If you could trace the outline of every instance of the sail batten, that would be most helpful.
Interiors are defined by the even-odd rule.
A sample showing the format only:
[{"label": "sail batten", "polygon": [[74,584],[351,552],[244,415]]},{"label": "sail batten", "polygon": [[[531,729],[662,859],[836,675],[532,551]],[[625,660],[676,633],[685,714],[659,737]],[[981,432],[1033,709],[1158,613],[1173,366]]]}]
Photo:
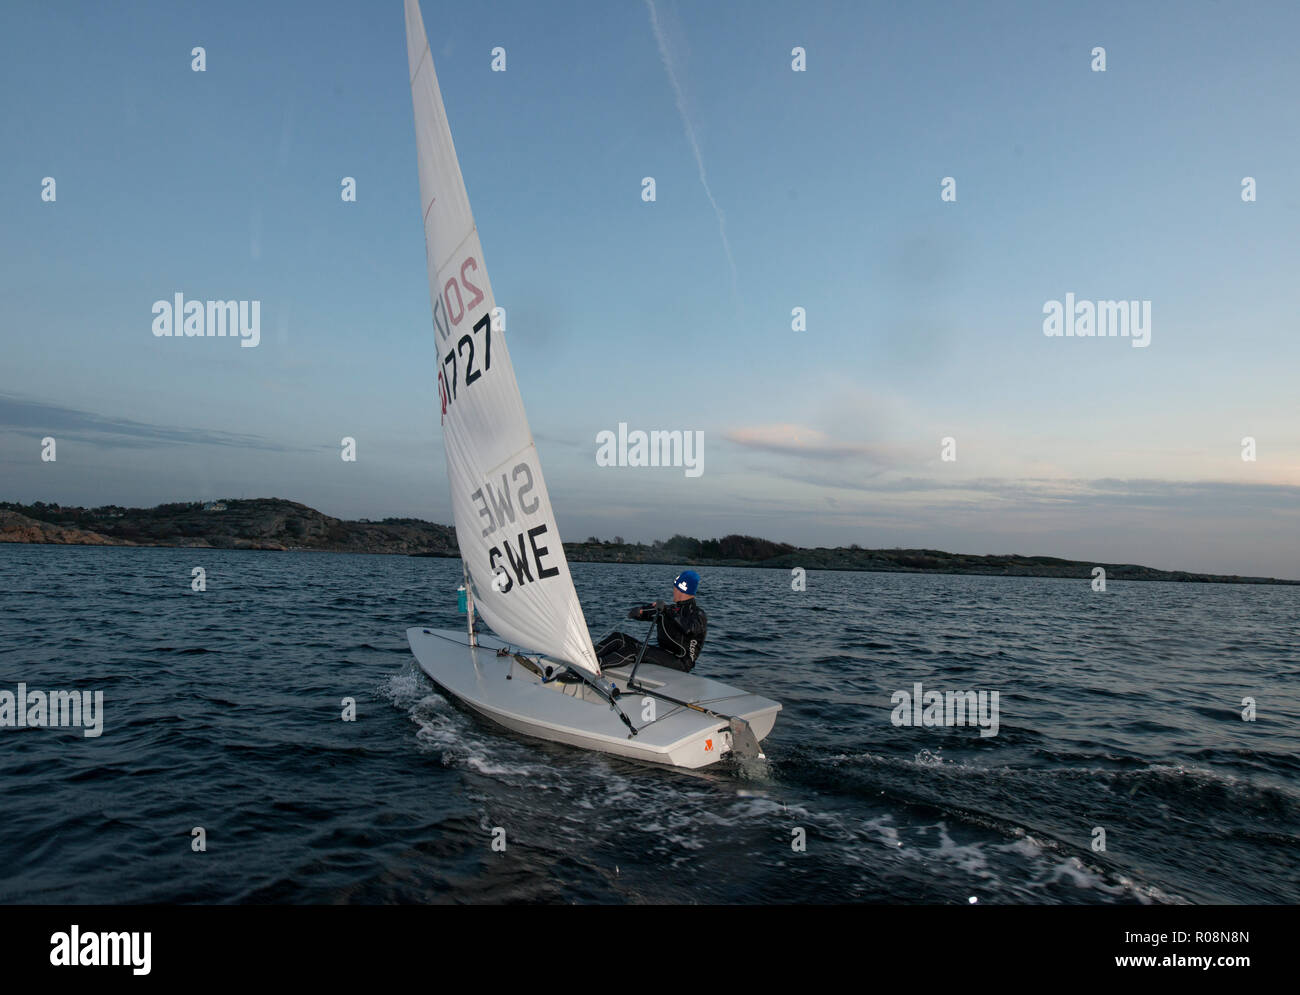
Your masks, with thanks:
[{"label": "sail batten", "polygon": [[484,619],[502,639],[599,674],[600,669],[573,583],[509,353],[447,119],[418,0],[405,0],[409,75],[414,109],[420,188],[437,359],[436,380],[457,538],[473,603]]}]

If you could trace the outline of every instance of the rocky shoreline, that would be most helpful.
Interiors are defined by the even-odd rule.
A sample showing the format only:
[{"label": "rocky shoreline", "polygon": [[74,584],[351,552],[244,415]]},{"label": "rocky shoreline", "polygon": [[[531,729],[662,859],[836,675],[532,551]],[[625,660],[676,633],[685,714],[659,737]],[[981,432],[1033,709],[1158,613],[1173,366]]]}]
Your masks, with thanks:
[{"label": "rocky shoreline", "polygon": [[[342,552],[439,557],[458,557],[454,528],[417,519],[341,520],[295,502],[272,498],[167,504],[148,509],[108,506],[91,509],[42,504],[22,505],[0,501],[0,543]],[[1093,567],[1104,567],[1108,580],[1132,580],[1295,585],[1300,581],[1160,570],[1134,564],[1090,563],[1043,556],[958,554],[926,549],[864,549],[858,546],[803,548],[739,534],[707,541],[681,535],[647,544],[593,538],[563,544],[569,561],[705,566],[752,566],[787,569],[930,573],[1091,579]]]},{"label": "rocky shoreline", "polygon": [[457,556],[454,528],[412,519],[388,519],[381,522],[350,522],[335,518],[298,503],[274,498],[160,505],[149,510],[111,506],[93,509],[41,505],[23,506],[0,502],[0,542],[265,550],[270,551],[316,551]]}]

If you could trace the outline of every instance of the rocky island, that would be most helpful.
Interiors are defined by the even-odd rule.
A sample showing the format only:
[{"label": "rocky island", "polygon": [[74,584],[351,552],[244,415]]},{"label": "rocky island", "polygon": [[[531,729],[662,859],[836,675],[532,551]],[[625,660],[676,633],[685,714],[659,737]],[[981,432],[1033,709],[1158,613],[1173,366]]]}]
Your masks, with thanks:
[{"label": "rocky island", "polygon": [[[335,518],[302,504],[276,498],[260,499],[173,503],[147,509],[106,506],[90,509],[38,503],[28,505],[0,501],[0,542],[233,549],[319,551],[457,557],[455,528],[412,518],[349,521]],[[1108,580],[1140,580],[1297,585],[1300,581],[1161,570],[1138,565],[1077,561],[1045,556],[960,554],[928,549],[866,549],[859,546],[805,548],[739,534],[704,540],[680,535],[648,544],[624,542],[621,537],[563,543],[569,561],[706,566],[728,566],[1020,576],[1091,579],[1093,567],[1103,566]]]}]

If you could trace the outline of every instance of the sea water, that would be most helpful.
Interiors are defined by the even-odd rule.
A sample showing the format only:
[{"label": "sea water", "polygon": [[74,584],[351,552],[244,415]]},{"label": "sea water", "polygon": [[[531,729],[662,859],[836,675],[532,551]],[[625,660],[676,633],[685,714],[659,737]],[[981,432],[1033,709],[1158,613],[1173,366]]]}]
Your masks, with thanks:
[{"label": "sea water", "polygon": [[[1099,593],[1085,580],[811,571],[801,592],[784,570],[703,567],[699,597],[710,624],[697,672],[778,699],[784,706],[757,768],[723,763],[696,773],[662,769],[509,734],[447,700],[414,665],[403,632],[410,624],[458,628],[459,561],[375,555],[0,545],[0,689],[102,693],[99,737],[51,724],[0,728],[0,902],[544,902],[1293,903],[1300,901],[1300,587],[1115,582]],[[675,566],[572,565],[593,638],[619,628],[640,636],[644,627],[625,618],[627,607],[666,596]],[[947,702],[971,693],[997,705],[997,722],[947,722]],[[204,567],[205,590],[194,590],[193,567]],[[926,693],[943,700],[925,721]]]}]

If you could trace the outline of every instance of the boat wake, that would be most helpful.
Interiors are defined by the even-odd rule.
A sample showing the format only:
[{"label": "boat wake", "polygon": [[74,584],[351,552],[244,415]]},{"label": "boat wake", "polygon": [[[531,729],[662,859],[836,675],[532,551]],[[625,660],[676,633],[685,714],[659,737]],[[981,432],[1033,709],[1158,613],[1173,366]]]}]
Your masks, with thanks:
[{"label": "boat wake", "polygon": [[379,688],[379,695],[405,711],[416,727],[415,737],[420,751],[437,755],[442,766],[467,770],[480,774],[513,779],[525,778],[541,773],[542,765],[528,760],[528,755],[508,733],[499,732],[451,702],[412,664],[408,669],[388,679]]},{"label": "boat wake", "polygon": [[[912,758],[862,754],[778,754],[765,761],[725,763],[697,771],[670,770],[515,736],[454,705],[413,667],[389,678],[380,690],[414,724],[416,750],[435,755],[443,766],[460,772],[485,825],[505,824],[519,845],[563,851],[615,890],[591,901],[781,901],[791,887],[827,902],[898,901],[941,903],[1181,903],[1184,898],[1145,884],[1110,855],[1091,853],[1084,830],[1079,841],[1049,825],[1023,826],[985,801],[1022,790],[1026,771],[981,767],[925,751]],[[1038,770],[1027,779],[1051,780],[1051,772]]]}]

